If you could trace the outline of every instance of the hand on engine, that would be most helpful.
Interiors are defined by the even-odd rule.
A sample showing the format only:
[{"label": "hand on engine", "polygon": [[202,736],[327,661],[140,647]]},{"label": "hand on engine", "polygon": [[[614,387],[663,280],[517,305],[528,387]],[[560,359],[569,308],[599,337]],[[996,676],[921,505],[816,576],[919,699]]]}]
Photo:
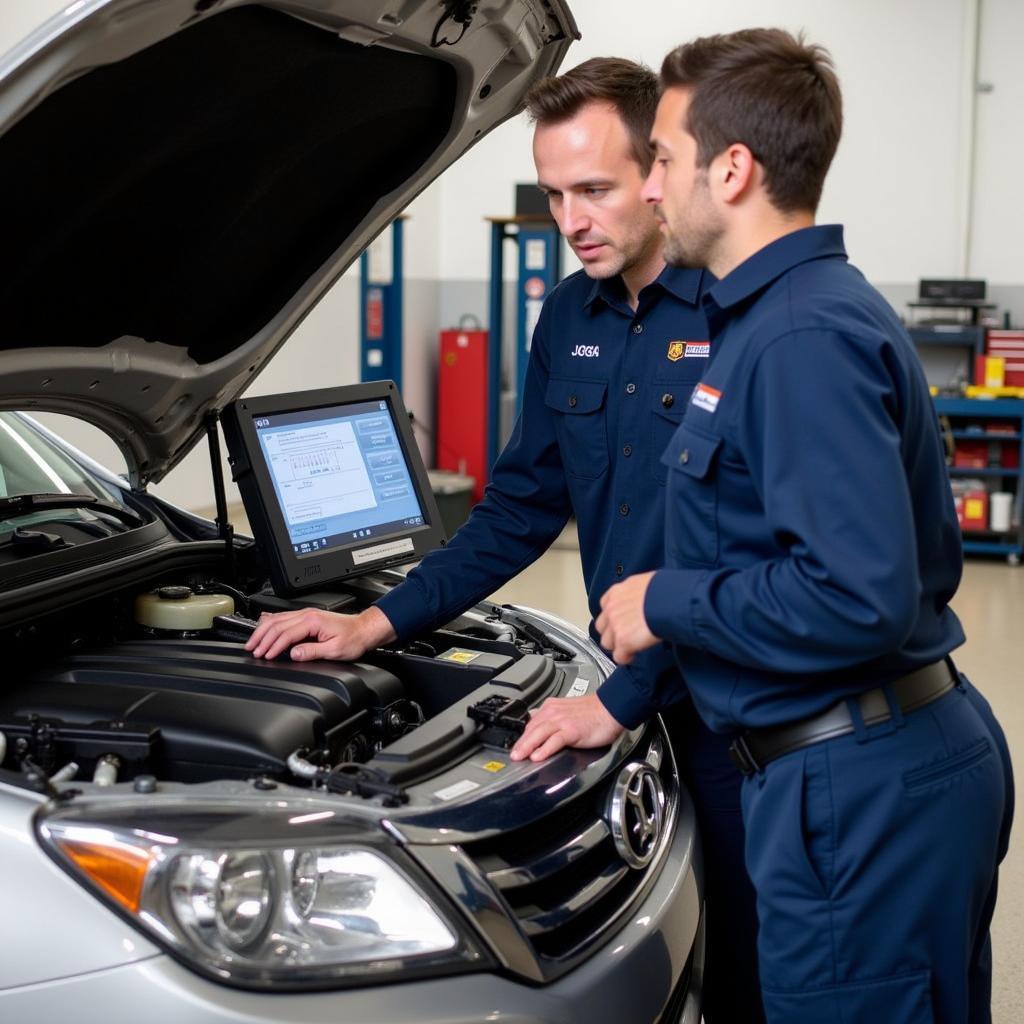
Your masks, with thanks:
[{"label": "hand on engine", "polygon": [[519,761],[528,757],[533,761],[544,760],[566,746],[590,748],[608,745],[625,730],[609,713],[595,694],[578,698],[550,698],[537,710],[533,712],[524,732],[511,750],[512,761]]},{"label": "hand on engine", "polygon": [[390,622],[384,614],[372,606],[358,615],[348,615],[310,608],[278,613],[264,613],[245,647],[254,657],[271,659],[289,648],[291,660],[302,661],[318,659],[329,659],[349,661],[359,658],[369,649],[394,640],[396,635]]}]

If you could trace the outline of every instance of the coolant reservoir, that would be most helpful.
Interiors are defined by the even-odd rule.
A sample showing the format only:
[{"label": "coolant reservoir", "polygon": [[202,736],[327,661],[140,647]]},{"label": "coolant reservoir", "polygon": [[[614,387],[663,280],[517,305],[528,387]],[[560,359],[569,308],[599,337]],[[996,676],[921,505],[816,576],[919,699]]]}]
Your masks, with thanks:
[{"label": "coolant reservoir", "polygon": [[166,586],[137,596],[134,610],[136,623],[145,627],[163,630],[192,632],[211,629],[214,616],[233,613],[235,609],[234,601],[230,596],[222,594],[196,594],[187,586]]}]

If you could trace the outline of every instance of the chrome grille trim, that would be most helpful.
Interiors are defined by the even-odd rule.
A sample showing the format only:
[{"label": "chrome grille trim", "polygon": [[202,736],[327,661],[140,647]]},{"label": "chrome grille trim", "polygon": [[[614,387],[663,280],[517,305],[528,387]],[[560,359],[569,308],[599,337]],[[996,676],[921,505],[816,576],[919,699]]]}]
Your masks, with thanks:
[{"label": "chrome grille trim", "polygon": [[612,863],[602,871],[600,875],[581,889],[577,893],[554,910],[530,915],[519,913],[519,919],[524,931],[531,937],[539,935],[561,926],[575,916],[597,903],[602,897],[610,892],[630,871],[627,865]]},{"label": "chrome grille trim", "polygon": [[[504,963],[527,978],[550,981],[576,966],[626,917],[656,881],[674,837],[679,818],[680,794],[675,762],[658,719],[596,784],[576,793],[546,815],[500,835],[462,843],[462,849],[477,878],[487,884],[508,917],[500,935],[491,932],[486,936]],[[665,791],[664,828],[655,856],[646,868],[632,870],[617,853],[604,817],[611,792],[624,765],[641,758],[659,773]],[[523,970],[524,949],[532,956],[532,970]],[[510,942],[509,925],[519,938]]]},{"label": "chrome grille trim", "polygon": [[487,872],[488,880],[500,890],[512,888],[540,881],[562,870],[593,849],[610,835],[610,830],[604,820],[598,820],[558,848],[523,865]]},{"label": "chrome grille trim", "polygon": [[451,894],[471,920],[501,964],[516,974],[535,982],[546,981],[545,975],[527,938],[509,914],[508,909],[490,886],[474,862],[459,847],[436,846],[417,847],[414,855],[442,886]]}]

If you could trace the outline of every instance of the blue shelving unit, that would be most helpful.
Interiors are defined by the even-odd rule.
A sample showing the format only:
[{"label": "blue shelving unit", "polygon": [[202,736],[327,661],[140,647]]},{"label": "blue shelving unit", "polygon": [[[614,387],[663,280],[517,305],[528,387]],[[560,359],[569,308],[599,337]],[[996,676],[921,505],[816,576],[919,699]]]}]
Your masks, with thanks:
[{"label": "blue shelving unit", "polygon": [[393,380],[400,391],[402,386],[403,342],[403,217],[398,217],[390,227],[390,240],[385,236],[374,243],[390,247],[390,251],[382,254],[391,258],[381,260],[381,266],[374,273],[368,248],[361,255],[360,296],[361,378],[363,382],[386,380]]},{"label": "blue shelving unit", "polygon": [[[985,531],[970,531],[964,534],[964,552],[991,555],[1004,555],[1012,565],[1019,565],[1024,552],[1024,525],[1021,521],[1024,496],[1024,399],[960,399],[936,398],[934,402],[937,414],[949,423],[946,432],[954,441],[983,441],[1016,446],[1018,451],[1018,465],[1015,469],[992,466],[979,468],[949,467],[950,478],[976,477],[990,481],[989,492],[1006,491],[1014,494],[1011,529],[1005,532]],[[985,422],[991,420],[1016,421],[1016,430],[1012,432],[985,432]]]},{"label": "blue shelving unit", "polygon": [[916,346],[928,346],[957,347],[970,350],[971,356],[984,354],[985,346],[985,327],[962,325],[938,325],[934,326],[908,326],[909,335]]},{"label": "blue shelving unit", "polygon": [[545,297],[561,279],[561,238],[557,224],[547,215],[519,215],[512,217],[488,218],[492,226],[491,247],[488,354],[489,358],[488,429],[487,467],[489,474],[501,448],[500,425],[501,380],[504,315],[504,242],[513,240],[518,246],[516,377],[516,409],[521,408],[533,331]]}]

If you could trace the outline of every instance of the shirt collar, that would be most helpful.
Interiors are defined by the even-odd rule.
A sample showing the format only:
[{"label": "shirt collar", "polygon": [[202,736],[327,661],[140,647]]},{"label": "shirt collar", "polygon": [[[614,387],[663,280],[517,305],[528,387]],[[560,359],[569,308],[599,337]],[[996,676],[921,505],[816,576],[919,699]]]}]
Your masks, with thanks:
[{"label": "shirt collar", "polygon": [[772,242],[751,256],[709,289],[708,296],[720,310],[726,310],[746,300],[801,263],[828,257],[846,258],[842,225],[823,225],[799,229]]},{"label": "shirt collar", "polygon": [[[658,286],[682,301],[694,306],[699,304],[702,288],[702,280],[709,283],[715,279],[707,271],[673,267],[666,265],[653,283],[642,290],[641,295],[647,288]],[[611,278],[594,280],[584,306],[588,309],[599,297],[610,307],[625,302],[625,292],[620,275]]]}]

